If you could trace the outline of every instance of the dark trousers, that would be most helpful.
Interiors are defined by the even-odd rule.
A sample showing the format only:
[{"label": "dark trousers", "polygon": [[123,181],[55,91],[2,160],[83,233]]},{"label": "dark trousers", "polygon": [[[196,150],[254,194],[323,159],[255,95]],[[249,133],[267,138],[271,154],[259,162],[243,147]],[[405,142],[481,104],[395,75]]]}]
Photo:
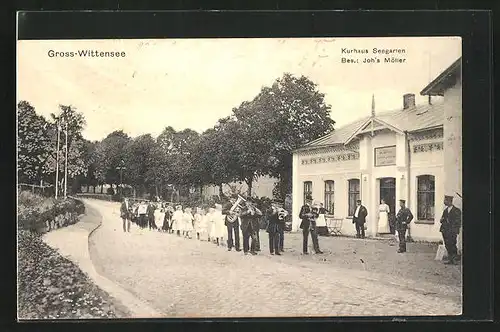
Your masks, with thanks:
[{"label": "dark trousers", "polygon": [[284,229],[281,229],[278,234],[279,236],[279,249],[280,251],[284,251]]},{"label": "dark trousers", "polygon": [[[256,243],[257,241],[256,234],[253,230],[249,229],[245,229],[247,230],[242,230],[243,236],[243,248],[244,252],[248,252],[250,249],[251,253],[256,251]],[[249,244],[250,240],[251,238],[251,244],[250,242]]]},{"label": "dark trousers", "polygon": [[257,227],[257,230],[255,232],[255,240],[256,238],[255,249],[256,251],[260,251],[260,228]]},{"label": "dark trousers", "polygon": [[406,233],[407,229],[406,228],[402,229],[397,229],[399,241],[399,251],[404,252],[406,252]]},{"label": "dark trousers", "polygon": [[157,229],[157,226],[155,222],[154,216],[150,217],[148,217],[149,227],[149,229]]},{"label": "dark trousers", "polygon": [[130,232],[130,228],[131,222],[129,218],[122,218],[123,222],[123,231],[126,232]]},{"label": "dark trousers", "polygon": [[355,224],[357,235],[356,233],[356,237],[361,238],[365,238],[365,234],[364,223],[360,223],[356,222]]},{"label": "dark trousers", "polygon": [[280,233],[278,232],[270,232],[269,235],[269,245],[270,253],[272,254],[274,253],[279,254],[280,250],[280,246],[279,248],[280,242]]},{"label": "dark trousers", "polygon": [[[227,243],[228,249],[231,249],[233,246],[238,250],[240,249],[240,244],[239,227],[239,223],[240,222],[236,221],[232,223],[228,223],[227,228],[228,234],[228,238]],[[233,244],[233,234],[234,236],[234,246]]]},{"label": "dark trousers", "polygon": [[444,244],[446,248],[448,256],[448,260],[453,261],[457,258],[458,253],[457,244],[457,234],[447,232],[443,232],[442,234],[443,236]]},{"label": "dark trousers", "polygon": [[310,232],[311,236],[313,243],[313,247],[316,253],[320,251],[319,245],[318,238],[318,236],[315,228],[311,229],[311,230],[307,227],[303,229],[303,252],[306,253],[308,252],[308,241],[309,234]]},{"label": "dark trousers", "polygon": [[140,215],[139,218],[139,225],[142,229],[143,228],[147,227],[147,216],[145,215]]}]

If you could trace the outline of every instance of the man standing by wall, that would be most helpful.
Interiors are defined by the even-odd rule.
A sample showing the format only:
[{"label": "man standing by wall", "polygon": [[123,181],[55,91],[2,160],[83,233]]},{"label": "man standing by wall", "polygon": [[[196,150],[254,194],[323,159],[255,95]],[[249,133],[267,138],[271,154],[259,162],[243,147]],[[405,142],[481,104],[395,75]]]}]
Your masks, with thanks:
[{"label": "man standing by wall", "polygon": [[361,200],[357,200],[356,204],[357,204],[355,212],[353,216],[353,224],[355,224],[356,230],[356,237],[359,238],[365,238],[365,228],[366,218],[368,214],[367,209],[361,204]]},{"label": "man standing by wall", "polygon": [[441,223],[440,232],[442,233],[443,239],[447,252],[448,259],[444,264],[457,264],[457,258],[458,254],[457,245],[457,237],[459,233],[461,225],[461,210],[453,205],[453,196],[444,196],[444,202],[445,208],[442,215],[441,220],[440,218]]},{"label": "man standing by wall", "polygon": [[409,209],[405,205],[405,200],[400,200],[400,209],[396,216],[396,226],[398,234],[399,240],[399,248],[398,253],[402,253],[406,252],[406,233],[408,225],[413,219],[414,217]]},{"label": "man standing by wall", "polygon": [[120,208],[120,214],[123,221],[123,231],[126,232],[130,232],[131,218],[131,208],[127,198],[124,198]]}]

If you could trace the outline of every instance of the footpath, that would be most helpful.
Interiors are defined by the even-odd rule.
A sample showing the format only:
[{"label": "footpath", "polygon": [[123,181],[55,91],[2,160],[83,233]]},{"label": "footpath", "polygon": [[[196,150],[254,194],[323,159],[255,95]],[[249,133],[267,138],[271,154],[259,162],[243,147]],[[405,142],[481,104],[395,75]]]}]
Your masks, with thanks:
[{"label": "footpath", "polygon": [[132,318],[136,317],[145,318],[152,318],[161,317],[158,311],[112,281],[101,275],[97,272],[91,260],[89,249],[89,238],[94,231],[102,225],[102,217],[99,212],[86,204],[86,212],[79,222],[73,225],[55,230],[44,235],[43,239],[45,243],[57,251],[63,256],[78,265],[81,270],[88,275],[91,280],[99,287],[106,292],[117,302],[116,306],[124,306],[131,316],[125,318]]}]

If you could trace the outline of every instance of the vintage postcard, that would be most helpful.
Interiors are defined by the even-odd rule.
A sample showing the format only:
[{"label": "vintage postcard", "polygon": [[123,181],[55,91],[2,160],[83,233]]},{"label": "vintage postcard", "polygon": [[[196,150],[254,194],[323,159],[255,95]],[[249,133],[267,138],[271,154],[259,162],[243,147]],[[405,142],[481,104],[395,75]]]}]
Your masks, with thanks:
[{"label": "vintage postcard", "polygon": [[19,320],[48,319],[301,317],[462,315],[462,130],[461,37],[446,37],[350,38],[274,38],[71,40],[19,40],[17,46],[18,292],[18,316]]}]

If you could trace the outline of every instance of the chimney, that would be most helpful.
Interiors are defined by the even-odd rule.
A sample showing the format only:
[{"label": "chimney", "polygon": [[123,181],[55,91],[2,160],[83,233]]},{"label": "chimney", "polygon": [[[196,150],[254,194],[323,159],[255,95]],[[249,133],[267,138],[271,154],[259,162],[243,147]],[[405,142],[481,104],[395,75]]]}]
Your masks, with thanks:
[{"label": "chimney", "polygon": [[403,108],[404,110],[408,109],[416,107],[415,106],[415,94],[410,93],[406,93],[408,94],[403,95]]}]

